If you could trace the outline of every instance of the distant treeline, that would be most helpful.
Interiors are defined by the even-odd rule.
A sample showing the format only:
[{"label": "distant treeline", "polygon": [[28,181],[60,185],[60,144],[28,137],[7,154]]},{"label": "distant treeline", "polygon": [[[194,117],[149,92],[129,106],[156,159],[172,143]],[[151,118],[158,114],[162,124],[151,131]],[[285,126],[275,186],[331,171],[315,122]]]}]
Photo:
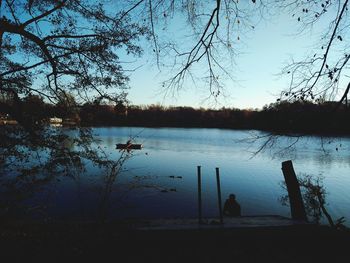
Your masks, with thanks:
[{"label": "distant treeline", "polygon": [[132,126],[155,127],[194,127],[217,128],[240,129],[253,129],[273,131],[282,133],[295,132],[317,134],[321,133],[338,134],[350,134],[350,109],[344,105],[339,105],[335,102],[328,102],[321,104],[316,104],[309,102],[280,102],[266,106],[260,110],[242,110],[233,108],[209,109],[196,109],[189,107],[164,107],[157,105],[152,105],[143,107],[137,106],[129,106],[128,108],[103,105],[83,105],[80,111],[81,124],[89,126]]},{"label": "distant treeline", "polygon": [[200,108],[196,109],[189,107],[164,107],[159,105],[139,106],[125,106],[121,103],[117,105],[109,105],[94,103],[88,103],[79,106],[75,104],[70,103],[69,107],[63,104],[54,105],[45,103],[35,95],[22,100],[21,107],[15,106],[5,102],[0,102],[0,117],[9,116],[15,119],[22,118],[22,123],[29,120],[32,124],[36,119],[43,119],[53,117],[68,118],[83,126],[132,126],[155,127],[194,127],[240,129],[251,129],[266,130],[281,133],[336,134],[350,134],[350,108],[343,104],[340,105],[336,102],[325,102],[321,104],[317,104],[310,102],[301,101],[293,102],[280,102],[271,104],[260,110],[242,110],[233,108],[209,109]]}]

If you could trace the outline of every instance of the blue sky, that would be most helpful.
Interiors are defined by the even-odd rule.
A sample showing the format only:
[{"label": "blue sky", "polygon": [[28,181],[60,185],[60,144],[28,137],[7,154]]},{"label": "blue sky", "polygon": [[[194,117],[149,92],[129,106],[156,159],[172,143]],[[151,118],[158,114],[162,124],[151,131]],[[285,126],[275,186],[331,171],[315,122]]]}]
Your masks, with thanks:
[{"label": "blue sky", "polygon": [[241,37],[241,44],[239,48],[241,54],[236,57],[236,62],[237,66],[233,72],[235,81],[227,80],[225,83],[225,97],[220,97],[217,104],[212,100],[204,100],[208,95],[208,91],[207,87],[196,88],[191,83],[187,83],[179,93],[174,97],[164,97],[164,94],[159,94],[159,90],[161,86],[161,82],[165,80],[164,73],[158,70],[147,53],[143,56],[142,61],[143,66],[132,75],[130,83],[131,89],[128,97],[132,104],[153,104],[187,106],[198,107],[212,107],[261,108],[265,105],[274,102],[281,91],[289,86],[289,79],[287,75],[282,77],[278,74],[291,57],[300,59],[305,55],[313,52],[314,46],[320,33],[315,29],[298,34],[298,25],[297,18],[290,15],[292,14],[281,14],[275,16],[271,19],[260,22],[258,26],[251,32],[246,35]]}]

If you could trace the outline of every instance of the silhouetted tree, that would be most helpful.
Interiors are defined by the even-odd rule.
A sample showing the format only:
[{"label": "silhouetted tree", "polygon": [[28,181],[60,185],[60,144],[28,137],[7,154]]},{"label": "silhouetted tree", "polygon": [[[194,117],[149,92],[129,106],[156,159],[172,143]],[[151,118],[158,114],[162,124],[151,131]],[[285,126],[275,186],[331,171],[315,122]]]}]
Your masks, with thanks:
[{"label": "silhouetted tree", "polygon": [[[329,213],[327,209],[327,205],[326,200],[327,192],[323,183],[324,178],[319,176],[315,176],[306,174],[300,174],[297,178],[300,186],[305,207],[305,209],[309,219],[315,223],[319,224],[322,218],[325,218],[330,226],[337,229],[344,229],[346,228],[344,224],[346,218],[342,217],[335,220]],[[289,195],[284,195],[279,199],[283,205],[288,205],[289,201]],[[281,185],[286,191],[286,185],[284,181]]]},{"label": "silhouetted tree", "polygon": [[[163,84],[170,91],[177,91],[186,79],[196,77],[191,70],[197,66],[201,68],[205,67],[208,74],[203,77],[208,84],[211,96],[218,96],[223,88],[221,82],[223,75],[230,76],[232,71],[220,63],[221,57],[234,55],[241,30],[254,27],[254,20],[249,13],[264,6],[253,0],[247,4],[229,0],[204,1],[190,0],[183,1],[147,0],[138,0],[113,2],[109,1],[70,0],[18,1],[1,1],[0,35],[1,57],[0,87],[1,93],[12,93],[15,97],[33,92],[53,102],[59,101],[60,94],[69,92],[80,99],[91,101],[95,99],[104,98],[119,101],[123,99],[123,91],[127,86],[128,77],[119,56],[141,55],[144,43],[139,40],[146,38],[152,46],[158,67],[166,68],[171,65],[174,75]],[[183,39],[180,40],[182,45],[173,38],[165,37],[163,30],[171,20],[180,18],[191,27],[187,29],[192,32],[185,45]],[[174,63],[169,63],[169,56]]]},{"label": "silhouetted tree", "polygon": [[348,51],[350,18],[349,15],[349,0],[333,1],[289,1],[275,0],[279,7],[288,11],[295,19],[296,23],[300,25],[300,32],[317,28],[323,33],[316,39],[315,47],[310,50],[304,59],[297,61],[293,61],[283,70],[283,74],[291,75],[290,85],[288,90],[282,92],[281,99],[298,100],[310,100],[318,102],[322,102],[325,100],[333,100],[340,94],[338,106],[343,103],[348,103],[347,99],[350,87],[350,82],[348,79],[350,55]]}]

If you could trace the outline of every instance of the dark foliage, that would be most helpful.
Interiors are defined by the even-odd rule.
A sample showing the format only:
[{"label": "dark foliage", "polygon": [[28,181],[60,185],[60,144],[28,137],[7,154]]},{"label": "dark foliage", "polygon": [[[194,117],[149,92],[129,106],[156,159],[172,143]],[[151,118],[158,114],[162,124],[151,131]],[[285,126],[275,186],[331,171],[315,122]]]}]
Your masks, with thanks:
[{"label": "dark foliage", "polygon": [[261,110],[243,110],[231,108],[222,108],[217,110],[211,109],[196,109],[189,107],[165,107],[154,105],[145,107],[135,106],[131,106],[127,108],[116,107],[107,105],[98,105],[86,104],[81,107],[79,115],[81,120],[81,124],[85,126],[134,126],[157,127],[195,127],[218,128],[241,129],[252,129],[265,130],[280,133],[332,134],[350,134],[350,125],[348,121],[350,117],[350,109],[344,106],[338,107],[336,102],[327,102],[320,104],[316,104],[309,102],[283,102],[266,106]]}]

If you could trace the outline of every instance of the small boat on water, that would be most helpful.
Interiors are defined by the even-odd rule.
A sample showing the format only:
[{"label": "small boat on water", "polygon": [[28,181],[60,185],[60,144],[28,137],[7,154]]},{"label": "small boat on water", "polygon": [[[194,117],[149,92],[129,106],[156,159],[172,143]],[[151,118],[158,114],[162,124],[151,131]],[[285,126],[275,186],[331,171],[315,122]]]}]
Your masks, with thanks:
[{"label": "small boat on water", "polygon": [[135,150],[141,150],[143,146],[142,144],[116,144],[116,149],[127,149],[127,150],[129,149],[132,150],[130,149]]}]

